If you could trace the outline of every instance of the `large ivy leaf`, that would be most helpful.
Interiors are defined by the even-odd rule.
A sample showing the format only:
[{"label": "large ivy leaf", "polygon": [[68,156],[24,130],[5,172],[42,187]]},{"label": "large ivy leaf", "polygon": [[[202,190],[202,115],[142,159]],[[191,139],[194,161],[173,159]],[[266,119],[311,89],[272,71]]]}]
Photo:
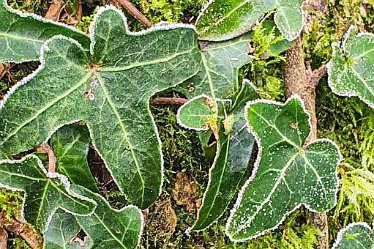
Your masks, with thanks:
[{"label": "large ivy leaf", "polygon": [[69,26],[47,20],[33,14],[28,14],[12,9],[7,5],[6,0],[0,0],[0,18],[1,22],[0,27],[0,63],[9,62],[16,62],[35,61],[39,60],[41,48],[45,41],[54,36],[59,34],[67,36],[77,40],[85,47],[88,48],[90,43],[89,38],[87,35]]},{"label": "large ivy leaf", "polygon": [[103,197],[88,190],[80,186],[74,186],[74,190],[83,195],[93,199],[97,202],[97,207],[92,215],[83,217],[79,216],[76,216],[77,221],[81,227],[89,237],[92,242],[93,246],[92,248],[122,248],[124,249],[135,248],[139,242],[143,227],[143,215],[137,207],[133,206],[127,206],[120,210],[113,210]]},{"label": "large ivy leaf", "polygon": [[365,223],[356,222],[350,224],[345,228],[340,230],[338,234],[337,238],[332,248],[333,249],[372,249],[374,245],[373,233],[371,228]]},{"label": "large ivy leaf", "polygon": [[283,105],[272,101],[260,100],[249,102],[247,109],[247,117],[248,125],[258,141],[259,147],[259,152],[256,162],[254,171],[241,190],[236,205],[232,211],[227,224],[226,232],[232,241],[241,241],[254,238],[263,234],[267,231],[274,229],[283,221],[288,214],[303,204],[309,209],[316,212],[321,212],[329,210],[335,205],[338,182],[336,168],[341,156],[337,147],[333,142],[325,139],[318,140],[306,146],[305,141],[310,132],[309,117],[305,111],[301,100],[297,97],[292,97]]},{"label": "large ivy leaf", "polygon": [[22,209],[22,214],[26,221],[40,229],[43,233],[46,230],[53,215],[59,207],[68,212],[78,215],[87,215],[93,212],[95,208],[95,202],[70,190],[70,185],[65,176],[55,173],[47,173],[40,160],[36,156],[30,155],[18,161],[0,161],[0,186],[8,189],[21,191],[25,192],[24,202]]},{"label": "large ivy leaf", "polygon": [[99,192],[96,182],[91,173],[87,163],[87,158],[89,146],[89,133],[85,126],[74,125],[61,127],[56,133],[54,133],[50,140],[51,146],[56,158],[56,171],[66,176],[72,184],[82,185],[95,192]]},{"label": "large ivy leaf", "polygon": [[144,208],[150,205],[158,196],[161,188],[163,163],[161,157],[160,140],[149,107],[149,99],[155,93],[175,86],[197,73],[201,60],[197,45],[197,38],[193,29],[185,26],[166,26],[155,28],[145,32],[134,34],[128,31],[125,18],[122,13],[110,6],[99,10],[91,27],[91,56],[76,42],[60,36],[50,39],[42,48],[42,65],[31,77],[15,86],[0,104],[0,159],[32,148],[46,141],[55,130],[65,124],[81,120],[86,122],[94,145],[108,168],[121,191],[126,194],[129,202]]},{"label": "large ivy leaf", "polygon": [[[239,69],[250,62],[253,56],[250,55],[250,42],[253,34],[250,32],[230,41],[218,42],[201,42],[201,53],[203,61],[199,73],[178,87],[177,90],[184,94],[186,97],[191,98],[202,95],[208,95],[213,98],[218,98],[223,99],[234,98],[240,89],[239,74]],[[281,53],[292,47],[292,43],[285,40],[282,40],[272,45],[269,49],[275,53]],[[264,21],[262,24],[264,34],[268,35],[271,31],[277,36],[279,36],[279,32],[275,30],[275,26],[273,22]]]},{"label": "large ivy leaf", "polygon": [[[209,182],[203,200],[202,205],[198,213],[198,217],[191,230],[202,230],[206,228],[210,225],[222,215],[231,201],[234,197],[245,179],[246,174],[254,143],[253,136],[247,132],[244,116],[244,111],[230,114],[229,110],[230,106],[226,105],[231,101],[216,101],[206,96],[193,98],[178,110],[178,122],[184,127],[201,131],[201,127],[206,128],[210,128],[216,136],[217,143],[216,154],[211,168],[209,174]],[[253,97],[249,90],[243,90],[241,97],[248,96]],[[254,91],[247,82],[243,84]],[[240,107],[240,100],[236,106]]]},{"label": "large ivy leaf", "polygon": [[[42,248],[49,249],[84,249],[93,247],[90,240],[80,242],[80,243],[76,240],[77,236],[81,229],[79,225],[76,220],[75,216],[69,213],[67,213],[59,209],[53,216],[51,221],[48,227],[48,229],[44,234],[44,247]],[[80,244],[83,242],[83,245]]]},{"label": "large ivy leaf", "polygon": [[329,85],[333,91],[335,93],[342,96],[357,96],[372,108],[374,108],[374,72],[372,69],[374,65],[374,35],[362,33],[362,34],[355,35],[352,28],[350,28],[341,46],[334,45],[332,58],[328,65],[328,79]]},{"label": "large ivy leaf", "polygon": [[225,0],[213,0],[208,4],[198,18],[196,25],[199,35],[199,39],[204,40],[217,41],[228,40],[238,36],[250,30],[267,11],[277,10],[274,19],[278,28],[285,38],[291,41],[295,39],[301,32],[303,25],[303,17],[302,6],[303,0]]}]

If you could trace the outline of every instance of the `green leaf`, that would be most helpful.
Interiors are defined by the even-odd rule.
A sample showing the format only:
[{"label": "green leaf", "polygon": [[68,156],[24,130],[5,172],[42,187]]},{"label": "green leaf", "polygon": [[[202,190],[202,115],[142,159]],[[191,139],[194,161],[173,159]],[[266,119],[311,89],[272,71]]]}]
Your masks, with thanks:
[{"label": "green leaf", "polygon": [[93,248],[122,248],[126,249],[131,248],[135,248],[139,242],[143,227],[143,215],[137,207],[131,205],[119,210],[113,210],[103,197],[88,190],[80,186],[74,186],[74,190],[83,195],[93,199],[97,202],[97,207],[92,215],[83,217],[77,216],[76,218],[79,224],[92,241]]},{"label": "green leaf", "polygon": [[77,241],[74,241],[81,229],[74,216],[74,215],[65,212],[59,209],[53,216],[51,221],[48,227],[48,229],[44,234],[44,247],[42,248],[49,249],[81,249],[92,248],[90,241],[85,241],[85,243],[82,247]]},{"label": "green leaf", "polygon": [[81,120],[85,121],[90,133],[93,144],[107,166],[120,190],[125,193],[130,203],[135,204],[143,208],[148,207],[158,196],[161,190],[163,166],[160,141],[149,107],[149,99],[156,93],[175,86],[197,73],[202,60],[197,45],[197,36],[192,28],[180,25],[157,27],[141,33],[130,33],[127,28],[125,18],[121,12],[112,7],[106,7],[99,10],[91,27],[91,56],[76,42],[60,36],[47,41],[42,50],[42,64],[39,69],[25,80],[15,86],[0,104],[0,158],[4,158],[32,148],[46,141],[54,131],[63,125]]},{"label": "green leaf", "polygon": [[338,234],[337,238],[332,248],[333,249],[372,249],[374,245],[373,234],[372,229],[365,223],[358,222],[349,224],[346,228],[340,230]]},{"label": "green leaf", "polygon": [[77,125],[68,125],[70,126],[65,126],[58,130],[51,138],[50,143],[56,158],[56,171],[66,176],[72,184],[82,185],[95,192],[99,192],[96,182],[91,173],[87,163],[87,158],[89,146],[89,133],[86,127]]},{"label": "green leaf", "polygon": [[326,139],[319,139],[306,146],[305,141],[310,132],[309,117],[305,111],[301,100],[297,97],[292,97],[283,105],[276,102],[261,100],[250,102],[247,107],[247,118],[248,124],[259,144],[259,153],[255,165],[254,171],[241,190],[237,201],[227,223],[226,232],[232,241],[240,241],[252,239],[263,234],[267,231],[274,229],[280,225],[288,214],[303,204],[309,209],[316,212],[323,212],[332,208],[336,203],[336,195],[338,184],[336,168],[341,158],[338,148],[333,142]]},{"label": "green leaf", "polygon": [[[250,42],[254,32],[250,32],[232,40],[221,42],[200,42],[201,52],[203,61],[199,73],[175,89],[189,98],[191,98],[202,95],[208,95],[213,98],[225,99],[234,98],[241,89],[241,85],[239,81],[239,69],[252,61],[253,56],[250,55]],[[274,53],[279,54],[292,47],[292,43],[286,40],[281,40],[273,44],[269,49]],[[268,21],[264,21],[262,24],[265,34],[271,33],[275,27],[274,22]],[[279,37],[279,32],[275,29],[274,35]]]},{"label": "green leaf", "polygon": [[0,186],[4,187],[11,190],[16,190],[25,192],[22,214],[25,220],[29,223],[39,228],[42,232],[46,231],[53,214],[60,208],[70,213],[78,215],[89,215],[95,208],[95,202],[70,190],[70,184],[65,176],[55,173],[47,173],[40,160],[35,156],[31,155],[17,161],[0,161]]},{"label": "green leaf", "polygon": [[20,11],[14,10],[7,5],[6,0],[0,0],[0,18],[1,22],[0,29],[0,56],[0,63],[10,62],[14,62],[18,63],[28,61],[39,61],[41,48],[45,41],[56,35],[64,35],[73,38],[80,42],[85,48],[89,48],[90,41],[88,36],[80,31],[66,25],[41,18],[42,17],[32,14],[26,14]]},{"label": "green leaf", "polygon": [[177,114],[178,123],[183,127],[189,129],[193,129],[199,131],[205,131],[209,130],[210,126],[216,123],[217,115],[217,107],[215,102],[209,97],[205,95],[201,95],[191,99],[185,104],[180,107]]},{"label": "green leaf", "polygon": [[303,0],[279,0],[275,1],[271,0],[214,0],[209,2],[209,3],[198,18],[196,25],[200,39],[202,40],[217,41],[228,40],[243,34],[251,29],[262,18],[264,14],[273,10],[277,10],[274,18],[277,26],[286,39],[292,41],[300,34],[303,26],[303,17],[302,6]]},{"label": "green leaf", "polygon": [[353,27],[351,27],[346,35],[346,38],[340,47],[336,45],[333,46],[333,53],[332,58],[328,65],[328,79],[329,85],[334,93],[343,96],[357,96],[372,108],[374,108],[374,72],[372,69],[374,65],[374,34],[363,33],[356,35],[354,34]]},{"label": "green leaf", "polygon": [[[178,112],[178,121],[180,125],[190,129],[201,130],[201,127],[210,128],[213,132],[217,141],[216,155],[209,173],[209,181],[197,219],[191,230],[202,230],[206,228],[221,216],[239,189],[245,179],[249,161],[253,149],[254,139],[247,131],[244,116],[244,110],[240,113],[229,114],[228,110],[230,101],[214,100],[206,96],[201,96],[192,99],[180,108]],[[245,87],[238,97],[238,106],[240,106],[241,101],[239,98],[247,99],[252,98],[255,94]],[[209,103],[214,106],[213,110],[206,104]],[[247,87],[252,89],[249,84],[245,84]]]}]

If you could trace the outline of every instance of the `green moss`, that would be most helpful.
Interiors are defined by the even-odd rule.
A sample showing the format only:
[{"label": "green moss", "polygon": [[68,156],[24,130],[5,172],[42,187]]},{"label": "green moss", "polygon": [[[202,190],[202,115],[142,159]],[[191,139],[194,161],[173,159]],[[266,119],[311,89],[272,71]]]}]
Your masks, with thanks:
[{"label": "green moss", "polygon": [[20,217],[20,211],[22,206],[23,196],[18,192],[9,191],[5,189],[0,189],[0,211],[4,212],[9,219],[12,216],[16,217]]}]

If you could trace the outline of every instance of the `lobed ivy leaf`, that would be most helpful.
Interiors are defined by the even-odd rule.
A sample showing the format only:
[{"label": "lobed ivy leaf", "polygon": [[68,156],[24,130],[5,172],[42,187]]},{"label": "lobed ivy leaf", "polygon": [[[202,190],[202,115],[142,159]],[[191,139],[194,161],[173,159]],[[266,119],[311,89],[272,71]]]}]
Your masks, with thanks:
[{"label": "lobed ivy leaf", "polygon": [[18,63],[28,61],[39,61],[41,48],[45,41],[56,35],[62,35],[70,37],[79,41],[85,48],[89,48],[90,41],[88,36],[82,32],[66,25],[47,20],[33,14],[27,14],[13,9],[8,6],[5,0],[0,0],[0,18],[1,22],[0,29],[0,51],[0,63],[11,62]]},{"label": "lobed ivy leaf", "polygon": [[253,28],[265,13],[275,10],[276,12],[274,19],[278,28],[287,40],[292,41],[300,34],[303,26],[303,13],[302,8],[303,0],[279,0],[275,1],[271,0],[212,0],[207,5],[198,18],[196,25],[200,39],[202,40],[217,41],[228,40],[243,34]]},{"label": "lobed ivy leaf", "polygon": [[61,128],[55,133],[52,136],[50,140],[51,147],[56,158],[56,171],[67,177],[71,183],[84,186],[94,192],[99,192],[96,182],[91,173],[87,163],[87,158],[89,146],[89,133],[86,127],[77,125],[69,125]]},{"label": "lobed ivy leaf", "polygon": [[372,249],[374,245],[373,233],[372,230],[366,223],[357,222],[349,224],[346,228],[340,230],[336,240],[331,249]]},{"label": "lobed ivy leaf", "polygon": [[252,175],[242,188],[234,208],[231,212],[226,228],[227,235],[234,241],[242,241],[255,238],[279,226],[288,214],[303,204],[309,209],[315,212],[323,212],[332,208],[336,203],[336,195],[338,183],[336,168],[341,158],[338,148],[333,142],[326,139],[319,139],[306,146],[305,141],[310,132],[309,117],[305,111],[301,100],[297,97],[292,97],[283,105],[272,101],[260,100],[249,102],[247,109],[247,122],[259,145],[259,152]]},{"label": "lobed ivy leaf", "polygon": [[[48,249],[81,249],[92,248],[92,245],[90,241],[82,241],[79,243],[76,239],[81,229],[79,225],[76,220],[75,216],[69,213],[67,213],[59,209],[53,216],[51,221],[48,227],[48,230],[43,234],[44,240],[44,244],[43,248]],[[83,245],[79,244],[83,242],[85,243]]]},{"label": "lobed ivy leaf", "polygon": [[332,58],[328,65],[328,81],[330,87],[334,93],[343,96],[357,96],[372,108],[374,108],[374,73],[372,69],[374,65],[374,34],[363,33],[356,35],[354,34],[353,27],[351,27],[346,35],[346,37],[340,47],[336,45],[333,46],[333,51]]},{"label": "lobed ivy leaf", "polygon": [[88,127],[94,146],[107,166],[120,190],[126,194],[129,202],[143,208],[153,203],[160,193],[162,181],[162,169],[161,144],[149,106],[149,98],[156,93],[175,86],[197,73],[202,60],[197,45],[197,39],[194,29],[184,26],[163,26],[140,33],[129,33],[125,18],[122,13],[113,7],[106,7],[99,10],[91,26],[91,42],[90,54],[78,43],[68,38],[57,36],[46,42],[42,49],[42,64],[36,72],[10,90],[10,92],[0,104],[0,158],[5,158],[30,149],[46,141],[56,129],[66,124],[82,120]]},{"label": "lobed ivy leaf", "polygon": [[70,190],[70,184],[65,176],[55,173],[47,173],[40,160],[34,154],[17,161],[0,161],[0,186],[12,190],[19,190],[25,193],[22,211],[22,215],[27,222],[35,226],[43,232],[46,231],[53,214],[60,208],[70,213],[77,215],[89,215],[96,207],[95,202]]},{"label": "lobed ivy leaf", "polygon": [[[176,90],[184,94],[186,97],[191,98],[202,95],[208,95],[213,98],[226,99],[231,98],[235,98],[236,94],[241,90],[241,85],[239,81],[239,69],[245,65],[251,62],[253,57],[250,50],[251,46],[250,44],[253,34],[250,32],[232,40],[220,42],[200,42],[202,60],[201,69],[195,76],[189,79],[183,84],[178,86]],[[282,40],[272,45],[268,48],[273,52],[279,54],[292,47],[292,43],[285,40]],[[268,34],[274,30],[275,26],[273,22],[263,21],[262,26],[264,29],[264,34]],[[279,32],[275,29],[274,34],[279,37]]]},{"label": "lobed ivy leaf", "polygon": [[97,202],[97,207],[92,215],[88,216],[75,216],[80,226],[89,237],[92,242],[92,248],[120,248],[127,249],[136,247],[140,241],[143,227],[143,215],[137,207],[130,205],[118,210],[112,209],[103,197],[83,187],[77,185],[73,187],[74,191],[92,199]]},{"label": "lobed ivy leaf", "polygon": [[[190,129],[201,130],[201,127],[206,128],[210,128],[213,132],[216,138],[217,145],[215,157],[209,173],[209,182],[206,190],[204,194],[202,205],[198,212],[198,218],[190,230],[202,230],[208,227],[222,215],[242,185],[245,178],[254,143],[254,139],[252,135],[247,132],[244,116],[244,111],[231,113],[229,112],[232,106],[228,105],[232,101],[213,100],[205,95],[192,99],[179,109],[178,114],[178,121],[180,125]],[[254,88],[245,81],[243,85],[244,86],[236,101],[236,105],[239,109],[243,100],[257,96],[254,92]],[[213,110],[211,106],[214,106]]]}]

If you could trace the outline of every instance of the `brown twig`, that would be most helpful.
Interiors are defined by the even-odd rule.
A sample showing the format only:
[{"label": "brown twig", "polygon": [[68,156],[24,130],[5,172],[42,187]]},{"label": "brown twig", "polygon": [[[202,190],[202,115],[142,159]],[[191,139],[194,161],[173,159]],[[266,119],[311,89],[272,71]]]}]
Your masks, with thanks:
[{"label": "brown twig", "polygon": [[51,148],[47,143],[46,143],[36,148],[36,152],[40,153],[44,153],[48,155],[48,165],[49,163],[48,172],[51,173],[55,173],[56,169],[56,159],[52,149]]},{"label": "brown twig", "polygon": [[119,3],[126,9],[129,14],[139,21],[148,28],[152,27],[152,23],[136,8],[128,1],[126,0],[115,0]]},{"label": "brown twig", "polygon": [[0,224],[0,249],[7,249],[7,245],[8,235],[7,231],[3,228],[2,224]]},{"label": "brown twig", "polygon": [[60,17],[61,10],[63,6],[62,2],[59,0],[53,0],[45,16],[46,19],[49,19],[54,21],[58,21]]},{"label": "brown twig", "polygon": [[0,212],[0,223],[2,227],[6,229],[6,230],[15,234],[19,236],[26,241],[29,246],[33,249],[37,249],[42,248],[42,246],[41,239],[37,237],[32,228],[28,225],[20,222],[13,218],[7,219],[6,215],[2,212]]},{"label": "brown twig", "polygon": [[156,98],[151,100],[150,104],[153,105],[182,105],[186,103],[189,100],[184,98],[170,97],[158,97]]}]

